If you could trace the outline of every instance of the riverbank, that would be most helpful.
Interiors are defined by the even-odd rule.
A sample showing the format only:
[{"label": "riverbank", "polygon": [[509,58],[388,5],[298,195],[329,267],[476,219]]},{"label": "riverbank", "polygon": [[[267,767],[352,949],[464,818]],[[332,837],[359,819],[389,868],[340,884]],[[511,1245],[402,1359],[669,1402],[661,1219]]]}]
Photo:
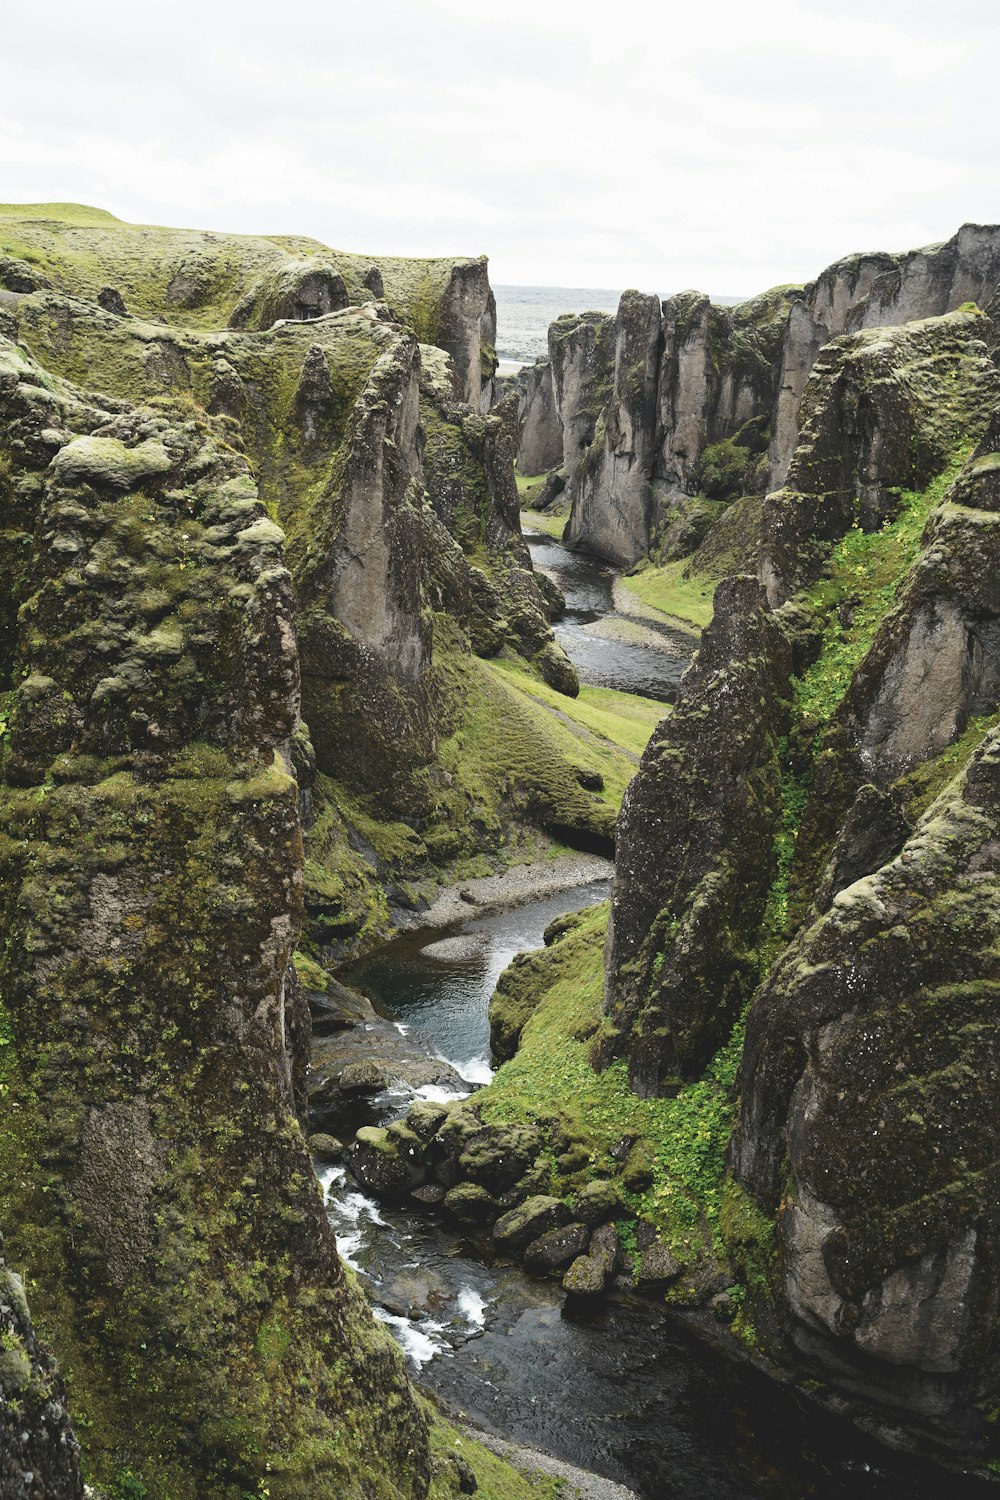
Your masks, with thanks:
[{"label": "riverbank", "polygon": [[614,871],[613,861],[600,855],[568,854],[553,859],[514,866],[500,874],[474,878],[443,889],[429,907],[419,912],[399,912],[396,926],[400,933],[414,932],[424,928],[445,928],[474,917],[512,909],[526,903],[594,882],[612,879]]},{"label": "riverbank", "polygon": [[642,1500],[637,1492],[602,1476],[589,1472],[530,1447],[511,1442],[474,1427],[463,1427],[470,1437],[505,1461],[530,1474],[540,1473],[564,1481],[559,1500]]}]

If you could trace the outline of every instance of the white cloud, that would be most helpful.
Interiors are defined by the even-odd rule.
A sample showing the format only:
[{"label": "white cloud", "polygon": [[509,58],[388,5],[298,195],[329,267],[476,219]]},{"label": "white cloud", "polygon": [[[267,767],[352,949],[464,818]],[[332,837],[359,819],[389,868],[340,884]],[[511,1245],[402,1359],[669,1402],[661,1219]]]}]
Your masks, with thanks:
[{"label": "white cloud", "polygon": [[850,249],[904,247],[947,236],[965,219],[1000,219],[1000,155],[990,86],[1000,26],[994,5],[976,0],[881,0],[876,8],[857,0],[739,0],[653,6],[625,0],[612,7],[589,0],[514,0],[475,9],[464,0],[388,0],[370,7],[304,0],[295,7],[184,1],[154,11],[109,0],[82,7],[59,0],[47,8],[13,7],[4,24],[4,199],[95,202],[127,218],[247,231],[305,233],[346,248],[413,254],[490,252],[494,281],[641,287],[666,293],[688,284],[733,294],[810,276]]}]

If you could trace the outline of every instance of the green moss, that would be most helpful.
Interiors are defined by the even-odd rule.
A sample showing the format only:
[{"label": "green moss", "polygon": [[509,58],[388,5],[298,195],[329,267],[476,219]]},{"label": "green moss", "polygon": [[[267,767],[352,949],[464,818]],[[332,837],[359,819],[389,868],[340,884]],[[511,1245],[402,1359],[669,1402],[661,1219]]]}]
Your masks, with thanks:
[{"label": "green moss", "polygon": [[[899,491],[897,515],[879,531],[865,533],[856,524],[833,548],[825,576],[806,596],[806,604],[824,621],[824,639],[820,656],[796,685],[795,704],[799,716],[816,725],[817,741],[844,694],[854,673],[872,643],[879,626],[892,605],[920,548],[920,539],[929,514],[951,486],[965,462],[968,450],[962,450],[923,492]],[[841,627],[837,610],[847,602],[850,606],[850,623]]]},{"label": "green moss", "polygon": [[461,1433],[429,1409],[431,1419],[431,1449],[434,1461],[434,1474],[427,1500],[457,1500],[460,1494],[457,1468],[453,1460],[458,1459],[471,1470],[477,1483],[476,1495],[481,1500],[557,1500],[564,1492],[563,1482],[545,1474],[528,1474],[506,1462],[466,1433]]},{"label": "green moss", "polygon": [[718,578],[693,573],[684,559],[662,565],[649,565],[628,576],[628,588],[647,604],[670,616],[701,628],[705,627],[712,618],[714,593]]},{"label": "green moss", "polygon": [[542,1123],[554,1135],[584,1148],[585,1169],[555,1184],[560,1192],[599,1175],[627,1180],[630,1170],[610,1153],[626,1137],[636,1139],[628,1161],[642,1153],[653,1181],[640,1191],[625,1191],[636,1212],[653,1224],[674,1253],[689,1267],[722,1252],[720,1224],[725,1149],[732,1121],[731,1091],[742,1050],[743,1023],[697,1081],[681,1089],[674,1098],[638,1099],[630,1088],[626,1064],[618,1061],[598,1075],[591,1066],[589,1045],[603,1023],[604,947],[608,909],[603,905],[581,914],[573,928],[538,958],[540,995],[522,1033],[518,1053],[498,1071],[492,1083],[476,1097],[484,1118],[495,1122]]}]

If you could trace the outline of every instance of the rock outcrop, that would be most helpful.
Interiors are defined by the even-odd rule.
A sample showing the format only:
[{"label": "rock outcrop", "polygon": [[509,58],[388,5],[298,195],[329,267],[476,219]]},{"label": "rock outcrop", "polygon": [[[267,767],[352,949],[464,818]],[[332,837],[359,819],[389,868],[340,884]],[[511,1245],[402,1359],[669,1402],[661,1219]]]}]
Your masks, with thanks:
[{"label": "rock outcrop", "polygon": [[922,491],[969,437],[979,436],[1000,393],[997,370],[988,352],[989,320],[974,308],[948,316],[844,336],[828,343],[814,366],[799,412],[801,434],[784,488],[768,496],[763,507],[759,572],[775,607],[814,580],[834,542],[854,525],[866,532],[876,531],[897,515],[901,491]]},{"label": "rock outcrop", "polygon": [[967,224],[947,243],[902,255],[858,255],[836,263],[805,287],[779,287],[735,307],[715,307],[704,294],[684,291],[661,304],[627,292],[613,322],[595,314],[563,317],[550,328],[550,361],[520,376],[520,466],[523,473],[540,473],[555,465],[552,412],[563,437],[562,467],[572,507],[567,534],[572,544],[628,568],[653,551],[669,559],[692,551],[719,515],[696,507],[697,521],[692,526],[692,502],[722,504],[798,485],[790,467],[801,433],[808,441],[814,418],[811,399],[803,402],[814,366],[830,339],[951,314],[967,303],[986,309],[1000,283],[1000,229]]},{"label": "rock outcrop", "polygon": [[39,1343],[32,1322],[22,1279],[5,1265],[0,1255],[0,1491],[7,1500],[34,1500],[41,1495],[47,1500],[83,1500],[84,1491],[80,1470],[80,1449],[67,1409],[65,1389],[53,1362]]},{"label": "rock outcrop", "polygon": [[758,978],[754,948],[775,866],[779,816],[779,739],[785,728],[790,691],[788,646],[754,578],[727,579],[717,590],[714,618],[682,683],[678,703],[653,736],[623,802],[618,831],[618,857],[608,936],[605,1009],[608,1021],[595,1055],[603,1067],[615,1056],[627,1056],[633,1089],[648,1096],[699,1073],[728,1035]]},{"label": "rock outcrop", "polygon": [[754,1004],[748,1028],[741,1118],[731,1152],[735,1176],[764,1212],[776,1218],[782,1270],[777,1289],[793,1346],[808,1366],[864,1402],[878,1402],[912,1423],[969,1444],[984,1441],[981,1412],[995,1403],[997,1370],[996,1165],[990,1122],[996,1115],[997,896],[1000,800],[1000,746],[992,733],[962,775],[930,808],[896,858],[838,892],[829,910],[787,951]]},{"label": "rock outcrop", "polygon": [[[315,246],[147,231],[97,215],[66,223],[28,217],[16,233],[44,247],[52,276],[4,293],[0,316],[0,1018],[4,1110],[0,1210],[9,1264],[31,1280],[33,1313],[71,1392],[89,1479],[112,1487],[128,1472],[153,1500],[268,1490],[272,1496],[425,1497],[432,1474],[427,1417],[405,1377],[400,1356],[343,1272],[296,1117],[306,1109],[309,1010],[292,957],[306,920],[317,949],[388,920],[383,871],[437,863],[510,834],[484,822],[484,797],[503,794],[480,774],[472,790],[434,761],[437,742],[460,722],[479,650],[514,649],[572,692],[576,681],[547,629],[553,597],[536,585],[518,528],[510,413],[482,417],[457,399],[455,387],[481,392],[491,303],[484,262],[357,262]],[[475,621],[434,592],[438,541],[466,586],[479,573]],[[326,1094],[365,1093],[384,1076],[330,1047]],[[423,423],[428,406],[476,483],[448,488]],[[509,801],[527,825],[555,815],[526,771]],[[611,811],[575,784],[557,802],[610,833]],[[38,1444],[40,1474],[60,1415],[55,1393],[24,1441]],[[457,357],[416,341],[429,323]],[[246,327],[228,327],[233,301],[243,297]]]},{"label": "rock outcrop", "polygon": [[[48,375],[4,340],[0,392],[4,452],[5,578],[21,608],[2,660],[5,723],[0,784],[0,899],[4,919],[5,1111],[2,1216],[9,1262],[32,1277],[36,1315],[93,1428],[88,1460],[97,1479],[110,1479],[126,1453],[151,1494],[203,1495],[234,1474],[249,1489],[268,1471],[273,1494],[303,1495],[325,1485],[361,1495],[362,1451],[376,1491],[424,1494],[427,1471],[426,1426],[389,1343],[372,1329],[357,1293],[346,1283],[295,1120],[295,1076],[304,1035],[290,964],[301,917],[302,841],[289,747],[299,711],[294,595],[279,528],[268,518],[245,460],[215,441],[204,420],[111,400],[104,408]],[[353,1454],[334,1439],[354,1381],[385,1393],[377,1408],[353,1407],[368,1435]]]}]

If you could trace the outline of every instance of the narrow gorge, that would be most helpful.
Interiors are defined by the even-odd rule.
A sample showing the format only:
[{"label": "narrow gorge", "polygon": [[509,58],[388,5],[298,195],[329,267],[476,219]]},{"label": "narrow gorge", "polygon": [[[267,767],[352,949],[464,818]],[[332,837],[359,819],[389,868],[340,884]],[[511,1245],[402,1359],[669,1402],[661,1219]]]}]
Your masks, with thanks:
[{"label": "narrow gorge", "polygon": [[1000,1476],[996,1138],[1000,703],[1000,327],[1000,227],[973,225],[923,251],[851,255],[809,282],[720,307],[699,293],[623,293],[616,313],[566,313],[549,327],[547,355],[510,376],[498,369],[497,309],[485,258],[418,260],[340,253],[314,240],[140,227],[76,204],[0,207],[0,1495],[5,1500],[398,1500],[807,1496],[985,1495]]}]

